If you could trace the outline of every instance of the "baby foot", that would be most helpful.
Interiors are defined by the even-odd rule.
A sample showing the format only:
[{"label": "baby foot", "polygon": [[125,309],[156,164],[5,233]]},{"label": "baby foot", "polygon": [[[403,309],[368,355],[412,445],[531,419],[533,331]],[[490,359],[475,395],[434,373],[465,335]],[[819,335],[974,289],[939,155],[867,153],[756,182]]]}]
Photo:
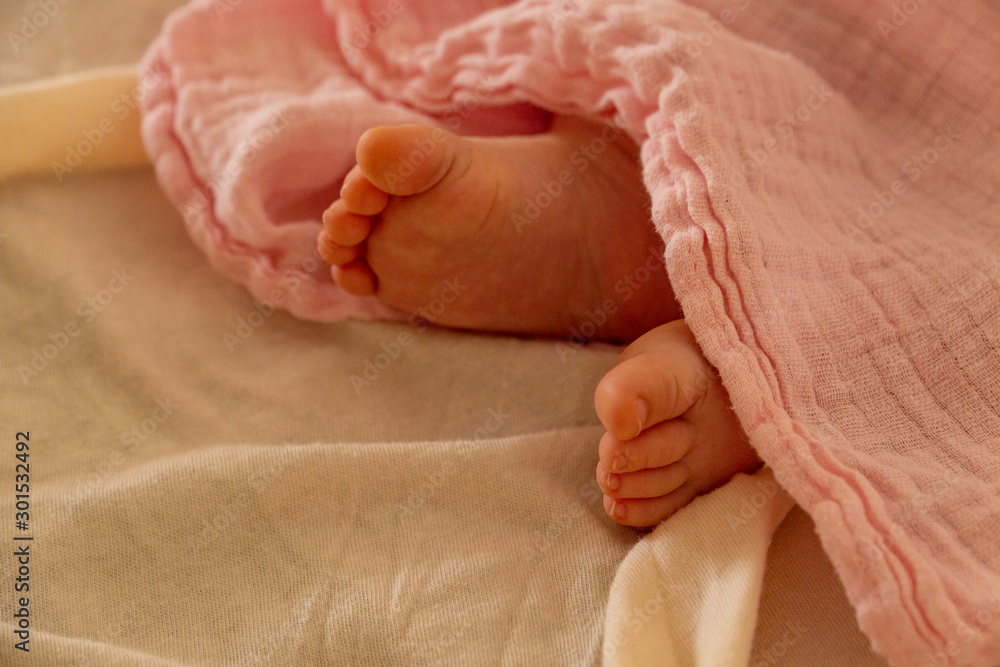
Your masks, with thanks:
[{"label": "baby foot", "polygon": [[[386,304],[446,326],[511,333],[566,337],[586,321],[595,338],[627,341],[680,314],[662,263],[663,246],[650,221],[648,196],[643,186],[634,146],[618,130],[568,117],[558,117],[549,132],[532,136],[462,137],[424,125],[381,126],[364,133],[356,148],[357,164],[345,178],[340,197],[325,213],[318,246],[339,286],[354,295],[375,295]],[[428,304],[443,301],[448,307],[427,308]]]},{"label": "baby foot", "polygon": [[737,472],[749,472],[760,464],[730,405],[729,398],[714,369],[705,360],[684,320],[679,320],[660,326],[639,338],[625,350],[616,366],[603,377],[594,395],[597,413],[607,431],[600,441],[596,478],[604,494],[604,507],[609,516],[620,524],[636,527],[653,527],[698,496],[726,483]]}]

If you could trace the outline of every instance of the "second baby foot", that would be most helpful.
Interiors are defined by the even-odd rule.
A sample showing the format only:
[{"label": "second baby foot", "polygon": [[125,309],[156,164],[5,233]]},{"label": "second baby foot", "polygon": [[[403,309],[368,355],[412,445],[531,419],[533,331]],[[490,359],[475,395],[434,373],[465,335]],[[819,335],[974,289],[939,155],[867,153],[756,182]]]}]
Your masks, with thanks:
[{"label": "second baby foot", "polygon": [[508,333],[567,337],[573,329],[590,320],[599,340],[631,341],[654,326],[681,316],[662,263],[663,245],[649,218],[649,204],[633,144],[617,130],[570,117],[556,117],[550,132],[531,136],[462,137],[424,125],[381,126],[364,133],[356,147],[357,164],[344,180],[340,198],[325,212],[318,248],[331,267],[335,281],[350,294],[375,296],[387,304],[445,326]]},{"label": "second baby foot", "polygon": [[616,366],[601,380],[594,395],[597,413],[607,431],[599,443],[600,460],[596,472],[597,481],[604,493],[604,507],[609,516],[618,523],[635,527],[651,527],[670,516],[697,496],[724,484],[737,472],[750,472],[761,463],[742,430],[718,375],[703,356],[689,328],[682,319],[660,326],[638,339],[625,350]]}]

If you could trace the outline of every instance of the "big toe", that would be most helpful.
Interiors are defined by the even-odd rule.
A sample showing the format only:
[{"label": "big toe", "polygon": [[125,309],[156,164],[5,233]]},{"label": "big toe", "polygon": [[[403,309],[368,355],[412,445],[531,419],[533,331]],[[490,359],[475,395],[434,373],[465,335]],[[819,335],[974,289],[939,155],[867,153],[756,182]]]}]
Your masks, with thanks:
[{"label": "big toe", "polygon": [[365,177],[380,190],[392,195],[407,196],[425,192],[446,177],[449,171],[467,165],[470,159],[470,148],[462,138],[439,128],[415,124],[395,126],[379,126],[366,131],[359,139],[356,150],[356,160]]},{"label": "big toe", "polygon": [[595,391],[595,407],[599,417],[606,430],[621,441],[636,438],[643,430],[664,421],[679,417],[689,410],[708,390],[711,384],[710,367],[701,355],[693,336],[682,319],[653,329],[627,347],[616,366],[605,375]]}]

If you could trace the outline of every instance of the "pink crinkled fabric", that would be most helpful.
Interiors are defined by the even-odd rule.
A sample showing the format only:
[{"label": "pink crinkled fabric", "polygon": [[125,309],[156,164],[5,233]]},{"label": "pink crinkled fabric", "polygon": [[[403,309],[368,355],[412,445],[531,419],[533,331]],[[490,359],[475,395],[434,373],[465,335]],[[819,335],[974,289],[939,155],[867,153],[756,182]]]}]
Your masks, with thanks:
[{"label": "pink crinkled fabric", "polygon": [[355,141],[365,129],[380,124],[426,121],[466,134],[535,132],[549,113],[576,114],[616,124],[640,144],[644,176],[674,289],[707,358],[718,368],[750,440],[781,483],[808,512],[874,647],[894,665],[1000,665],[1000,147],[1000,7],[976,0],[946,3],[782,0],[751,5],[751,0],[553,0],[433,2],[429,0],[206,0],[191,3],[171,17],[144,61],[143,135],[163,188],[180,209],[192,237],[221,272],[247,286],[254,297],[313,320],[399,316],[375,300],[350,297],[336,289],[314,249],[320,216],[352,164]]}]

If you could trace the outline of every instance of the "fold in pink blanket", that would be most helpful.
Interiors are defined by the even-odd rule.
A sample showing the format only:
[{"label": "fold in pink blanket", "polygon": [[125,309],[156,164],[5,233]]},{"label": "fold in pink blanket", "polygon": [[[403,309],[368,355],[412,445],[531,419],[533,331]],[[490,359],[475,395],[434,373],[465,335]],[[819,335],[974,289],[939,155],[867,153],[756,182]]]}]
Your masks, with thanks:
[{"label": "fold in pink blanket", "polygon": [[809,513],[876,650],[897,665],[1000,665],[1000,203],[1000,96],[1000,7],[983,1],[870,3],[863,0],[694,0],[552,0],[435,2],[416,0],[204,0],[174,14],[144,61],[144,137],[163,187],[182,212],[191,235],[220,271],[247,286],[255,297],[315,320],[398,315],[375,301],[338,292],[314,250],[320,215],[353,162],[354,142],[371,125],[430,122],[467,134],[534,132],[550,112],[582,115],[618,125],[638,142],[655,225],[665,241],[668,270],[687,319],[710,361],[719,369],[750,440],[784,486]]}]

